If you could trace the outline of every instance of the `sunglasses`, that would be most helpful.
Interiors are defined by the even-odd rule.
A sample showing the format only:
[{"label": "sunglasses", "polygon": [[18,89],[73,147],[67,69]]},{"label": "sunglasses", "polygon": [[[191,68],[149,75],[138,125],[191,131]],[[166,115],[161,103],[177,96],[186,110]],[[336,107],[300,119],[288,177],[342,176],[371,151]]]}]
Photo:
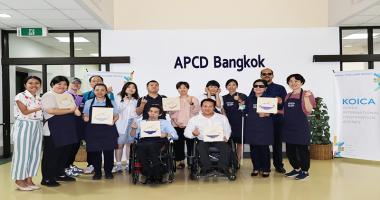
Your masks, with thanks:
[{"label": "sunglasses", "polygon": [[253,88],[265,88],[265,85],[253,85]]},{"label": "sunglasses", "polygon": [[273,73],[261,73],[262,76],[269,76],[273,75]]}]

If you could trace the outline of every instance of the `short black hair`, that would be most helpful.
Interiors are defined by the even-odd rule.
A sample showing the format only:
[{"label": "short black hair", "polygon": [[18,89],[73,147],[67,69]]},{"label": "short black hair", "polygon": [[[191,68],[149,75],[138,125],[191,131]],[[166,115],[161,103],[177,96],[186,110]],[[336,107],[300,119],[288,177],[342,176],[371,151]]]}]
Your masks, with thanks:
[{"label": "short black hair", "polygon": [[238,84],[237,80],[233,79],[229,79],[229,81],[228,79],[225,85],[226,89],[228,85],[232,82],[233,82],[237,85],[235,86],[238,86]]},{"label": "short black hair", "polygon": [[67,86],[69,86],[69,82],[67,78],[64,76],[56,76],[51,80],[50,85],[52,87],[56,84],[57,84],[63,81],[66,82]]},{"label": "short black hair", "polygon": [[181,81],[176,84],[176,89],[177,89],[183,85],[188,89],[189,89],[189,83],[187,82]]},{"label": "short black hair", "polygon": [[207,82],[206,87],[212,86],[216,86],[216,87],[220,88],[220,86],[219,82],[218,82],[215,80],[211,80]]},{"label": "short black hair", "polygon": [[147,82],[146,86],[149,87],[147,86],[151,83],[157,83],[159,85],[158,81],[154,80],[151,80]]},{"label": "short black hair", "polygon": [[99,77],[102,81],[103,82],[104,82],[103,77],[102,77],[99,75],[94,75],[89,78],[89,82],[91,82],[92,78],[97,77]]},{"label": "short black hair", "polygon": [[25,86],[27,82],[31,79],[35,79],[36,80],[41,84],[42,81],[39,77],[35,76],[29,76],[25,78],[23,83],[24,83]]},{"label": "short black hair", "polygon": [[214,109],[216,105],[216,101],[210,98],[205,98],[207,99],[203,99],[201,102],[201,108],[203,106],[204,102],[212,102],[214,106]]},{"label": "short black hair", "polygon": [[148,110],[152,109],[150,108],[155,108],[159,109],[159,114],[162,114],[163,112],[163,110],[161,106],[157,105],[151,105]]},{"label": "short black hair", "polygon": [[303,76],[299,74],[292,74],[288,76],[286,80],[287,80],[287,84],[289,84],[290,79],[294,77],[296,81],[297,80],[301,81],[302,84],[306,83],[305,82],[305,80]]},{"label": "short black hair", "polygon": [[254,85],[258,82],[262,82],[265,86],[266,88],[268,86],[268,82],[266,80],[260,79],[258,79],[254,81],[253,84]]}]

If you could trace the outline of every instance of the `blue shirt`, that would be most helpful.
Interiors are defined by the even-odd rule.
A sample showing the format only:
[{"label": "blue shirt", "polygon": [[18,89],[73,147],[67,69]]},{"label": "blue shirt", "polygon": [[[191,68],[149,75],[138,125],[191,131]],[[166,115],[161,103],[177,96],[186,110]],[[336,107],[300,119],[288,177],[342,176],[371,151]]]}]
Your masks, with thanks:
[{"label": "blue shirt", "polygon": [[[178,140],[178,136],[176,131],[169,121],[168,120],[160,119],[159,118],[160,123],[160,127],[161,133],[165,133],[169,135],[167,136],[171,136],[169,137],[174,140]],[[140,136],[141,129],[140,124],[141,121],[145,121],[147,120],[142,120],[137,123],[138,126],[136,130],[136,135],[138,139]]]},{"label": "blue shirt", "polygon": [[[88,91],[83,93],[83,97],[82,101],[84,104],[87,100],[92,99],[95,97],[94,91],[92,90]],[[115,100],[114,96],[112,92],[111,92],[107,94],[109,98],[113,101]]]},{"label": "blue shirt", "polygon": [[[90,99],[86,101],[84,106],[83,113],[87,115],[88,117],[89,115],[90,107],[93,100],[94,99]],[[101,102],[97,101],[96,97],[93,104],[93,106],[106,106],[106,102],[105,100]],[[112,99],[111,102],[113,106],[113,111],[114,115],[116,115],[120,112],[119,111],[117,107],[116,104]]]}]

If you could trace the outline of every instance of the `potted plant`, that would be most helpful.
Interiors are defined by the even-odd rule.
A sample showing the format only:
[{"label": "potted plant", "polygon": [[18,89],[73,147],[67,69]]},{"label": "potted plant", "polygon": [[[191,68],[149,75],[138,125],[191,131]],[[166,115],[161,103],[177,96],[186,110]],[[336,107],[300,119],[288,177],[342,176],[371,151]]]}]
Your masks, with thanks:
[{"label": "potted plant", "polygon": [[332,144],[330,140],[330,126],[328,121],[329,119],[328,110],[326,105],[321,97],[316,97],[316,107],[313,111],[309,117],[310,128],[311,134],[310,157],[311,159],[322,160],[328,160],[333,158],[333,153]]}]

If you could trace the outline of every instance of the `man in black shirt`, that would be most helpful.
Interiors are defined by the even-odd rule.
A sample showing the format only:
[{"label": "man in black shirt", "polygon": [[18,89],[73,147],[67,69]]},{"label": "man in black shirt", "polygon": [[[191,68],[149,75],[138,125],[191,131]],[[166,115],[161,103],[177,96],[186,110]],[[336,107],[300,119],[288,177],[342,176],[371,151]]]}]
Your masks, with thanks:
[{"label": "man in black shirt", "polygon": [[[151,80],[146,84],[148,93],[148,95],[142,97],[138,100],[137,105],[136,111],[137,115],[143,114],[143,119],[148,119],[148,112],[151,105],[157,105],[161,107],[162,108],[163,107],[162,102],[162,98],[167,98],[165,97],[167,96],[158,94],[159,88],[159,83],[155,80]],[[159,119],[166,119],[166,113],[167,112],[163,111],[162,115],[159,116]]]}]

